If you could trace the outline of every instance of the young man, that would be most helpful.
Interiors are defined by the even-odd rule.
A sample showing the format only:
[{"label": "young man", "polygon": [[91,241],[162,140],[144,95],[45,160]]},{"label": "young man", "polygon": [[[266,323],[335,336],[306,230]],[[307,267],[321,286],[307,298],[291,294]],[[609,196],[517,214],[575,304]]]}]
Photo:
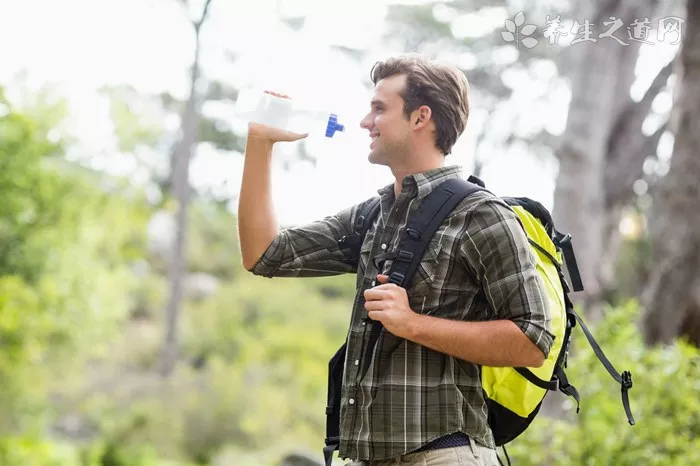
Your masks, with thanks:
[{"label": "young man", "polygon": [[[278,231],[271,198],[270,161],[274,142],[298,140],[306,135],[288,133],[251,123],[249,129],[238,215],[240,241],[244,267],[257,275],[296,277],[357,273],[357,292],[348,334],[346,369],[342,388],[340,457],[351,459],[350,465],[498,465],[479,374],[479,365],[539,367],[551,348],[550,315],[542,282],[535,271],[535,260],[516,214],[503,202],[485,191],[466,197],[445,220],[427,248],[414,279],[407,290],[386,281],[391,259],[376,267],[372,257],[395,250],[406,221],[426,195],[443,180],[463,176],[459,168],[445,166],[445,158],[466,126],[469,110],[468,80],[458,69],[415,55],[394,57],[374,65],[371,74],[375,87],[369,112],[360,124],[371,136],[369,162],[390,167],[396,181],[379,190],[381,211],[367,235],[357,264],[348,263],[337,241],[352,231],[358,205],[308,225]],[[386,331],[369,360],[364,355],[370,332],[365,317],[382,323]]]}]

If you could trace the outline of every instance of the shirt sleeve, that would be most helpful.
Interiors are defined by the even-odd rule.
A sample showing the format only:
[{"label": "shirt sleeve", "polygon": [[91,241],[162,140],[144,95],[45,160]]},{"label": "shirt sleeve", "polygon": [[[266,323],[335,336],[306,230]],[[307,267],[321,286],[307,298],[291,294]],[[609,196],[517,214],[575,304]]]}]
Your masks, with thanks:
[{"label": "shirt sleeve", "polygon": [[308,277],[336,275],[346,273],[355,273],[358,264],[350,262],[345,253],[340,249],[338,242],[342,237],[351,233],[354,219],[358,206],[353,206],[343,210],[336,214],[308,224],[282,229],[275,237],[270,245],[251,270],[252,274],[268,277]]},{"label": "shirt sleeve", "polygon": [[469,214],[467,233],[463,241],[462,251],[481,284],[486,298],[499,319],[512,320],[547,357],[553,343],[553,338],[550,305],[546,295],[545,286],[536,268],[536,258],[528,242],[527,235],[515,212],[499,199],[489,198],[476,205]]}]

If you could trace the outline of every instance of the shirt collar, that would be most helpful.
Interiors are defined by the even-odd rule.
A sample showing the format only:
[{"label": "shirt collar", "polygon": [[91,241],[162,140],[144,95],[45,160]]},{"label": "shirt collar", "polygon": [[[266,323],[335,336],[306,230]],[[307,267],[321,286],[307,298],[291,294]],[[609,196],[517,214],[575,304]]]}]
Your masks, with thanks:
[{"label": "shirt collar", "polygon": [[[422,199],[436,187],[446,180],[463,176],[463,170],[459,165],[441,167],[414,174],[408,175],[402,180],[402,191],[410,193],[412,196],[417,190],[418,199]],[[381,188],[377,191],[379,195],[383,197],[389,194],[393,194],[394,182]]]}]

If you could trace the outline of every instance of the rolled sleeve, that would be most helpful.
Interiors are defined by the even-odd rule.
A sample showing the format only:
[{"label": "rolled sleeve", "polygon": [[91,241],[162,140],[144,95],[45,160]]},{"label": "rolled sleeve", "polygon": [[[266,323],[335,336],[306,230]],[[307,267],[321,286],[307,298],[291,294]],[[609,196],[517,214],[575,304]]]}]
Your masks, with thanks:
[{"label": "rolled sleeve", "polygon": [[358,264],[350,262],[347,256],[340,248],[338,242],[343,236],[350,234],[354,216],[359,206],[354,206],[343,210],[337,214],[308,224],[283,229],[275,237],[267,249],[250,271],[254,274],[267,277],[303,277],[326,276],[355,272]]},{"label": "rolled sleeve", "polygon": [[481,284],[486,298],[492,307],[498,319],[512,320],[543,353],[547,358],[553,342],[551,311],[544,284],[536,268],[536,258],[528,242],[527,236],[515,212],[499,199],[487,199],[477,205],[471,212],[463,249],[467,261],[471,266]]}]

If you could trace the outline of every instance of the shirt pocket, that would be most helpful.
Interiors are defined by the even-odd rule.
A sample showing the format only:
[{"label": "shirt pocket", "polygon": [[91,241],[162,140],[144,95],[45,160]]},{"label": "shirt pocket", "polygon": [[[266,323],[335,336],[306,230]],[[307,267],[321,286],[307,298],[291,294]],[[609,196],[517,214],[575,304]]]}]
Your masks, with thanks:
[{"label": "shirt pocket", "polygon": [[[417,312],[421,312],[426,301],[430,299],[429,294],[434,292],[433,282],[435,278],[435,274],[438,268],[440,251],[439,246],[439,241],[433,239],[427,246],[417,267],[409,283],[405,286],[411,309]],[[384,264],[381,274],[389,275],[394,260],[387,260]]]},{"label": "shirt pocket", "polygon": [[429,290],[434,281],[438,266],[440,253],[439,241],[433,238],[428,244],[423,254],[420,262],[407,288],[409,292],[421,293],[422,296]]}]

